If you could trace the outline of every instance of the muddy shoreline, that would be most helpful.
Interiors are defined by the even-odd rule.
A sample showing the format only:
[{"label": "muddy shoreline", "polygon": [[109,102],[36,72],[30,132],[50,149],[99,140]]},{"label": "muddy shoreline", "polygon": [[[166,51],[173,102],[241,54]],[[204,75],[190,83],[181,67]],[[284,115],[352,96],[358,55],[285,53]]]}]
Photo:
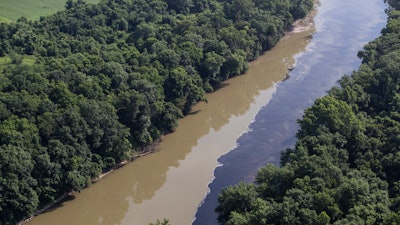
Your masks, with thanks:
[{"label": "muddy shoreline", "polygon": [[[117,165],[108,171],[100,174],[97,178],[92,179],[91,185],[90,185],[84,188],[90,188],[90,186],[101,180],[101,179],[117,170],[131,162],[132,162],[138,158],[148,155],[157,151],[157,147],[161,141],[162,137],[160,139],[148,146],[147,146],[141,151],[132,155],[129,159],[122,162]],[[58,205],[63,203],[68,197],[73,197],[76,192],[77,191],[71,191],[66,193],[65,193],[61,196],[51,203],[48,204],[34,213],[34,214],[22,221],[17,224],[17,225],[21,225],[27,223],[33,219],[35,217],[52,209]]]}]

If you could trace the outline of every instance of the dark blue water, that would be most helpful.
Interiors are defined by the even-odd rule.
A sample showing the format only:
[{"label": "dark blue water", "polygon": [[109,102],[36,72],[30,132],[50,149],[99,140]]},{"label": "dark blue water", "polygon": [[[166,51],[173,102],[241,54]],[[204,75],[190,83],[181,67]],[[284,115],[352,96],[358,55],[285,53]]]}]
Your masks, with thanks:
[{"label": "dark blue water", "polygon": [[250,126],[250,132],[244,134],[237,141],[238,146],[233,150],[219,159],[223,166],[217,168],[214,173],[215,179],[209,186],[210,192],[198,210],[193,225],[217,225],[217,215],[214,211],[217,205],[218,194],[222,188],[242,182],[252,182],[258,169],[268,163],[279,165],[280,155],[283,150],[294,145],[296,140],[295,135],[298,128],[296,121],[302,116],[304,109],[312,105],[315,99],[323,96],[344,74],[348,74],[357,69],[362,61],[356,57],[357,53],[365,44],[379,36],[381,29],[385,26],[386,18],[384,11],[386,6],[382,0],[321,0],[315,20],[316,32],[305,53],[298,56],[295,69],[290,73],[290,78],[279,84],[277,91],[270,102],[259,112],[254,121]]}]

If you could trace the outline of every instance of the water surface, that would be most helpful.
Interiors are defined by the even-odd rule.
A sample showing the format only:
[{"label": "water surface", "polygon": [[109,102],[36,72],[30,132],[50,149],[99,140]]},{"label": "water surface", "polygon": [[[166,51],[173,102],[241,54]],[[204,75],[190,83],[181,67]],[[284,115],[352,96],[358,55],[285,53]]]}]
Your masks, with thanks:
[{"label": "water surface", "polygon": [[[73,200],[64,202],[58,207],[33,219],[28,225],[71,225],[109,225],[113,224],[130,225],[145,225],[158,219],[168,218],[175,225],[190,225],[196,216],[195,224],[216,224],[214,211],[217,193],[222,187],[242,181],[251,181],[257,169],[269,161],[278,165],[280,151],[294,143],[294,134],[297,128],[295,121],[302,115],[303,110],[317,98],[321,96],[345,73],[349,73],[359,65],[360,60],[356,58],[356,53],[364,44],[377,36],[385,21],[383,0],[322,0],[316,19],[316,33],[312,30],[288,35],[273,49],[251,64],[247,74],[227,81],[225,87],[208,96],[208,103],[201,103],[195,106],[192,114],[181,120],[177,131],[164,138],[158,147],[159,152],[140,158],[107,176],[92,186],[75,195]],[[294,63],[296,68],[290,73],[291,78],[280,83]],[[210,192],[196,215],[195,213],[210,187]],[[215,174],[216,179],[208,186]]]},{"label": "water surface", "polygon": [[159,151],[153,154],[140,158],[107,176],[92,186],[75,195],[75,200],[65,202],[58,207],[33,219],[28,225],[97,225],[102,224],[145,225],[158,219],[168,218],[175,225],[187,225],[192,223],[196,210],[208,191],[208,184],[212,181],[214,169],[219,165],[216,159],[236,147],[236,139],[244,133],[262,107],[270,101],[277,88],[277,83],[281,81],[295,62],[295,57],[304,51],[309,42],[312,29],[304,32],[290,34],[283,38],[276,47],[251,63],[248,73],[234,78],[226,82],[224,87],[214,93],[207,96],[209,103],[201,103],[195,106],[192,114],[181,120],[178,129],[172,134],[165,136],[158,147]]},{"label": "water surface", "polygon": [[237,147],[219,159],[223,165],[215,170],[215,179],[209,186],[211,192],[197,212],[194,225],[212,225],[217,224],[214,210],[217,205],[217,196],[222,188],[242,181],[253,182],[256,171],[264,165],[268,163],[279,165],[281,151],[295,144],[295,134],[298,128],[296,120],[302,117],[304,109],[312,105],[316,98],[322,97],[336,82],[343,74],[348,74],[357,69],[361,62],[357,57],[357,53],[365,44],[378,36],[386,21],[384,10],[386,7],[383,0],[320,0],[321,5],[315,18],[315,32],[312,39],[305,52],[297,58],[295,68],[290,74],[290,79],[277,85],[275,94],[269,103],[260,110],[250,127],[251,131],[241,136],[237,141]]}]

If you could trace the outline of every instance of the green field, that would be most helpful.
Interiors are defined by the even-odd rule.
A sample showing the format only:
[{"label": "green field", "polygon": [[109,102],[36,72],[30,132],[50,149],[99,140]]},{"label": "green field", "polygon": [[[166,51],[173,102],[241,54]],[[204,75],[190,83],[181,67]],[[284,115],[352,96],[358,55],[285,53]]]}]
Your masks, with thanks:
[{"label": "green field", "polygon": [[[20,58],[20,63],[22,64],[29,65],[33,65],[35,63],[36,57],[31,55],[21,55]],[[0,57],[0,71],[6,67],[10,64],[12,63],[12,58],[9,56],[3,56],[5,57]]]},{"label": "green field", "polygon": [[[66,0],[0,0],[0,22],[4,22],[15,21],[21,17],[25,17],[31,20],[35,20],[40,18],[40,16],[46,16],[65,9]],[[96,3],[100,2],[100,0],[84,0],[88,3]]]}]

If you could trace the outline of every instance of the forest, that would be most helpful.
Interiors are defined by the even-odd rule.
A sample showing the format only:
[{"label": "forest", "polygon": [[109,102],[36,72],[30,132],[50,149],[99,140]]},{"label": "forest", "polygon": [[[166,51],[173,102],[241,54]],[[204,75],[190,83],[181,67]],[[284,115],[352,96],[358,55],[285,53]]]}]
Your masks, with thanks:
[{"label": "forest", "polygon": [[381,32],[381,36],[368,44],[357,54],[362,60],[362,65],[350,76],[345,76],[338,82],[338,86],[332,88],[326,96],[315,101],[314,105],[306,110],[302,118],[298,121],[300,128],[297,133],[297,141],[294,148],[285,150],[281,155],[281,166],[267,165],[259,170],[254,183],[243,183],[225,188],[219,195],[217,211],[219,223],[227,225],[284,224],[297,225],[340,224],[369,225],[375,224],[392,225],[400,224],[400,75],[400,1],[392,0],[387,10],[388,18],[387,25]]},{"label": "forest", "polygon": [[218,89],[223,81],[230,77],[242,74],[247,68],[247,62],[274,46],[296,19],[304,17],[313,6],[312,0],[115,0],[104,0],[97,4],[89,4],[82,0],[67,0],[64,11],[35,20],[29,20],[23,17],[14,22],[0,22],[0,225],[14,224],[28,217],[66,193],[77,191],[88,186],[102,173],[116,167],[122,162],[132,160],[167,133],[174,131],[178,124],[178,119],[189,113],[193,104],[205,100],[205,93]]}]

